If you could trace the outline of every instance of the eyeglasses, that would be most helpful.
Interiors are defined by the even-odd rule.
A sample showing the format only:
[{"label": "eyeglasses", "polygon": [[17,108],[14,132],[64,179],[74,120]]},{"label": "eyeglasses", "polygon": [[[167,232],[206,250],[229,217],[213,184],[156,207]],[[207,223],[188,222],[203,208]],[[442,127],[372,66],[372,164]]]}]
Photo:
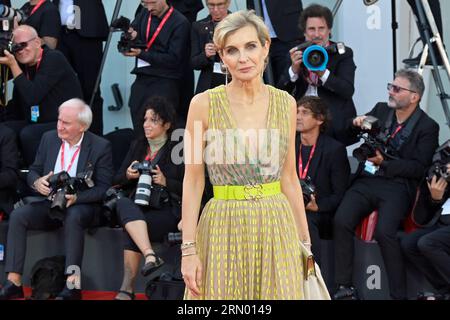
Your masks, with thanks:
[{"label": "eyeglasses", "polygon": [[387,86],[387,90],[390,91],[392,90],[394,93],[398,93],[402,90],[408,91],[413,93],[417,93],[417,92],[412,90],[395,85],[391,83],[388,83]]},{"label": "eyeglasses", "polygon": [[37,38],[33,38],[26,41],[17,43],[13,42],[12,45],[12,51],[14,52],[18,52],[24,49],[28,46],[28,43],[36,39]]},{"label": "eyeglasses", "polygon": [[226,8],[227,2],[223,2],[215,4],[211,3],[207,3],[207,7],[212,10],[212,9],[216,9],[219,10],[224,9]]}]

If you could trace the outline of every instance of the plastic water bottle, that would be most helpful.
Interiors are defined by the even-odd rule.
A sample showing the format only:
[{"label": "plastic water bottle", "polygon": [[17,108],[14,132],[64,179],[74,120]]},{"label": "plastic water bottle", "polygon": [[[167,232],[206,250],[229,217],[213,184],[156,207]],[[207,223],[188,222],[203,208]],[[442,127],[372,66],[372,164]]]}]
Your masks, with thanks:
[{"label": "plastic water bottle", "polygon": [[4,259],[4,245],[2,244],[0,244],[0,261],[3,261]]}]

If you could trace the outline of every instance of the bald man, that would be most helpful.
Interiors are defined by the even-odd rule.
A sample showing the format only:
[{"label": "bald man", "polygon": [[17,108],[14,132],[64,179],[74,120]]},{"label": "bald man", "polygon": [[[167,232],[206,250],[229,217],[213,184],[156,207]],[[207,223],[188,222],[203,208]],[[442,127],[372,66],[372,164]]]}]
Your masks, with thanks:
[{"label": "bald man", "polygon": [[5,49],[4,57],[0,57],[0,64],[7,65],[11,70],[14,81],[13,96],[7,107],[7,120],[12,120],[5,123],[20,135],[20,140],[26,164],[31,164],[41,137],[44,132],[54,128],[58,115],[58,106],[72,98],[82,98],[82,89],[75,73],[63,54],[58,51],[50,49],[45,45],[41,46],[41,41],[35,29],[25,24],[16,28],[13,33],[13,43],[21,49],[12,54]]}]

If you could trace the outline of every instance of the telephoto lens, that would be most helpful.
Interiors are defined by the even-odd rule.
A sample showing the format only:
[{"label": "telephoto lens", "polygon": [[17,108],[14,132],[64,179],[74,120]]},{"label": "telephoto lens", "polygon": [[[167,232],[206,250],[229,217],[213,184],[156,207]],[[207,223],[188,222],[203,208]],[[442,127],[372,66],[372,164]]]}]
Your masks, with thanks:
[{"label": "telephoto lens", "polygon": [[151,192],[152,178],[152,177],[149,171],[143,171],[140,176],[138,182],[135,197],[135,204],[143,206],[148,206],[149,204]]}]

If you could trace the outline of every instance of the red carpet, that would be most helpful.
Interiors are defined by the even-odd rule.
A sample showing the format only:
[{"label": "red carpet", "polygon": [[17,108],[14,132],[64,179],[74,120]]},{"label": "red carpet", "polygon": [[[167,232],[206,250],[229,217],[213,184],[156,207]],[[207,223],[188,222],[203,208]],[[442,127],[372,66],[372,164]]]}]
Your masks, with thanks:
[{"label": "red carpet", "polygon": [[[116,297],[117,292],[99,291],[84,291],[83,289],[82,294],[83,300],[114,300],[115,295]],[[136,300],[148,300],[145,294],[136,294]],[[27,297],[31,296],[31,288],[25,287],[24,289],[25,297]]]}]

